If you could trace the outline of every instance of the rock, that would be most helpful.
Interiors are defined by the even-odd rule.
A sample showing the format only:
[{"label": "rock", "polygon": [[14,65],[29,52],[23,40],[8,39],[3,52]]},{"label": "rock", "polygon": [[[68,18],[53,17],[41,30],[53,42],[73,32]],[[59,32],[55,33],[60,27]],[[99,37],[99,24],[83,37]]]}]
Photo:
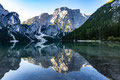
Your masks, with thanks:
[{"label": "rock", "polygon": [[[49,21],[50,15],[47,13],[42,13],[37,20],[34,21],[34,22],[38,22],[39,26],[47,25],[48,21]],[[33,23],[33,24],[34,24],[35,23]]]},{"label": "rock", "polygon": [[47,28],[43,26],[41,30],[42,32],[43,33],[50,36],[57,36],[55,35],[59,32],[58,27],[55,26],[57,25],[50,26],[52,25],[48,26]]},{"label": "rock", "polygon": [[39,29],[38,27],[40,26],[36,23],[38,22],[34,22],[34,26],[33,24],[30,26],[29,27],[26,31],[26,34],[30,36],[32,39],[36,39],[35,34],[37,34],[37,33]]},{"label": "rock", "polygon": [[23,31],[23,27],[22,29],[21,23],[19,17],[19,15],[15,12],[10,12],[10,14],[7,10],[6,11],[0,3],[0,42],[4,43],[2,42],[6,43],[4,42],[16,42],[21,41],[22,42],[26,42],[30,41],[30,38],[24,34],[26,33],[24,32]]},{"label": "rock", "polygon": [[2,5],[0,3],[0,29],[2,29],[3,25],[3,21],[2,21],[4,18],[8,13],[8,11],[4,9]]},{"label": "rock", "polygon": [[[0,28],[1,30],[3,26],[4,27],[9,28],[7,29],[8,31],[8,35],[9,33],[11,37],[12,36],[14,40],[15,40],[17,36],[22,37],[22,34],[25,38],[25,36],[31,40],[34,40],[47,41],[43,38],[46,37],[48,38],[46,39],[56,39],[54,38],[60,39],[66,34],[76,29],[82,25],[89,17],[89,16],[82,13],[81,14],[79,9],[70,9],[66,7],[63,7],[56,9],[52,15],[50,15],[47,13],[43,13],[39,16],[34,17],[23,23],[30,24],[31,24],[28,28],[28,24],[27,26],[22,26],[20,21],[19,16],[16,12],[10,12],[10,13],[6,10],[4,9],[2,5],[0,5],[0,20],[1,18],[0,23]],[[13,33],[16,34],[21,34],[19,35],[14,36]]]},{"label": "rock", "polygon": [[33,17],[33,18],[28,19],[28,20],[23,22],[22,24],[28,24],[29,25],[35,22],[39,22],[40,25],[43,25],[45,22],[45,20],[46,22],[49,17],[49,14],[47,13],[42,13],[41,15]]},{"label": "rock", "polygon": [[0,3],[0,22],[2,22],[2,20],[4,17],[5,16],[9,13],[8,11],[4,9],[2,5]]},{"label": "rock", "polygon": [[20,23],[19,15],[15,12],[10,12],[12,13],[8,13],[4,18],[3,21],[5,26],[13,26],[21,24]]},{"label": "rock", "polygon": [[[39,16],[37,16],[31,19],[27,19],[29,20],[23,23],[29,23],[31,24],[29,29],[27,30],[27,34],[31,35],[32,33],[32,36],[36,34],[34,33],[39,34],[43,34],[54,37],[60,38],[65,35],[65,34],[70,32],[80,27],[89,17],[89,15],[86,15],[82,13],[81,14],[79,9],[70,9],[66,7],[63,7],[56,9],[52,15],[47,14],[49,13],[44,13]],[[61,36],[58,35],[63,35]]]},{"label": "rock", "polygon": [[73,30],[79,27],[87,20],[88,16],[84,15],[82,13],[81,14],[79,9],[73,9],[73,10],[66,7],[63,7],[56,9],[54,12],[50,21],[52,24],[55,23],[59,24],[58,27],[61,27],[59,28],[64,29],[65,33],[67,30],[65,29],[70,28],[72,30]]},{"label": "rock", "polygon": [[39,18],[39,16],[34,16],[36,17],[31,18],[26,21],[25,21],[21,24],[24,24],[31,25],[33,22],[38,20]]}]

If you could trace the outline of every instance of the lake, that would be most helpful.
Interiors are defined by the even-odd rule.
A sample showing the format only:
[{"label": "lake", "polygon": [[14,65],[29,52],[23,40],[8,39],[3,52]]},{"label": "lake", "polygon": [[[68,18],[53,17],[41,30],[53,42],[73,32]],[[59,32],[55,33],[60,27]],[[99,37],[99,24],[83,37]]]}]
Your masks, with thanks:
[{"label": "lake", "polygon": [[79,43],[49,43],[41,44],[39,41],[38,43],[34,43],[24,44],[24,45],[20,43],[12,43],[4,45],[5,44],[0,44],[0,80],[120,80],[120,44],[118,43],[89,43],[85,42]]}]

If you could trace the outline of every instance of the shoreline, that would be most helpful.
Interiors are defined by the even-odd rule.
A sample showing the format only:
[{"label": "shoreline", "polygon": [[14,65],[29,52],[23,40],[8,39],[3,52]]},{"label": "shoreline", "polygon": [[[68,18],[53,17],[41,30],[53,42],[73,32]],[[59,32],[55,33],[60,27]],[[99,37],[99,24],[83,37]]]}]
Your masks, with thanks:
[{"label": "shoreline", "polygon": [[102,43],[103,42],[108,43],[106,42],[113,43],[120,43],[119,41],[109,41],[97,40],[64,40],[61,42],[67,42],[80,43],[84,42],[88,43],[86,42],[90,43],[88,42],[94,43],[92,42],[98,43]]}]

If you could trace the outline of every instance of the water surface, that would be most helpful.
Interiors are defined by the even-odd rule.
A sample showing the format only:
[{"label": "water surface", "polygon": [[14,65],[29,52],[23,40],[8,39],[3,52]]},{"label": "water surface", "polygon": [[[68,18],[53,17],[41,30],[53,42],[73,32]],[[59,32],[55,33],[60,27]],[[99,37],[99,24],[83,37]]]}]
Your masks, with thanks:
[{"label": "water surface", "polygon": [[0,44],[0,79],[3,80],[108,80],[112,79],[114,80],[118,80],[120,79],[119,74],[120,76],[120,46],[119,44],[111,43],[66,43],[65,44],[59,43],[45,44],[37,43],[33,43],[25,45],[19,44],[20,43],[14,44],[10,43],[12,44],[4,45]]}]

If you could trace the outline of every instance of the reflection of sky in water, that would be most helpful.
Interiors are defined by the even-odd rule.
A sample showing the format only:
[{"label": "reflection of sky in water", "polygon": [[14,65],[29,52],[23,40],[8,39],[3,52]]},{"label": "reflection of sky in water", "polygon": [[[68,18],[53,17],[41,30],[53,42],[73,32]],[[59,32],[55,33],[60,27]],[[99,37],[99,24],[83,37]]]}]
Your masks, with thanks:
[{"label": "reflection of sky in water", "polygon": [[[64,44],[58,43],[48,44],[42,45],[38,43],[33,43],[27,46],[27,47],[23,45],[23,46],[16,45],[15,47],[11,49],[10,47],[1,47],[0,45],[0,79],[3,80],[110,80],[106,77],[109,77],[113,79],[114,80],[119,80],[119,60],[120,62],[119,55],[120,50],[119,52],[120,45],[118,44],[110,45],[112,44],[100,43],[101,44],[93,43],[79,43],[72,45],[74,44]],[[94,67],[94,68],[92,67],[93,65]],[[21,60],[22,58],[22,62]]]},{"label": "reflection of sky in water", "polygon": [[5,75],[1,80],[110,80],[108,79],[97,71],[97,70],[89,65],[88,66],[84,65],[82,67],[80,70],[81,71],[71,72],[66,74],[62,74],[55,72],[51,67],[44,69],[46,68],[41,68],[41,67],[27,62],[27,61],[22,60],[20,64],[20,67],[16,70],[10,71],[7,73]]}]

